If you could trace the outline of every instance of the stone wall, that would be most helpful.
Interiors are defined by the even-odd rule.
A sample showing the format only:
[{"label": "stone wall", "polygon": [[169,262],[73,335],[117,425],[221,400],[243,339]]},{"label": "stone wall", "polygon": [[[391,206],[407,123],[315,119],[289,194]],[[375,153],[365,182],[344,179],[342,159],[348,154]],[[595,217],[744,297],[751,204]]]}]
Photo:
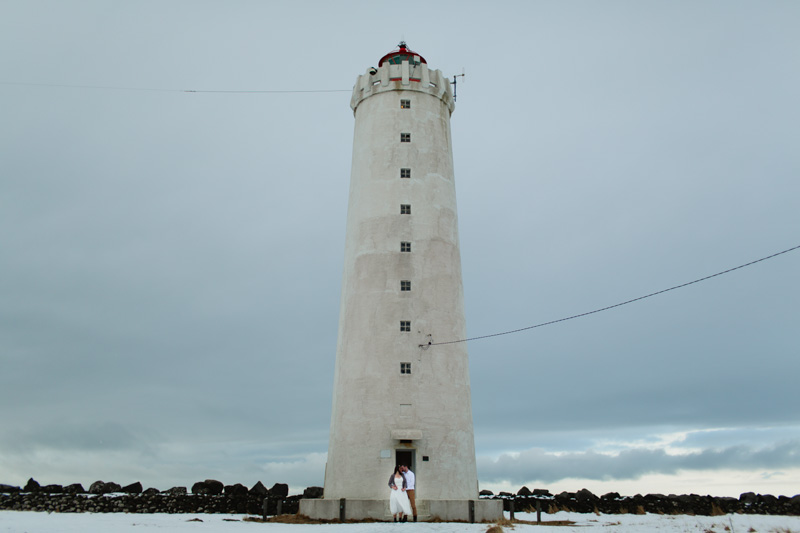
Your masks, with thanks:
[{"label": "stone wall", "polygon": [[[298,513],[300,500],[322,498],[322,487],[308,487],[302,495],[288,495],[288,485],[276,484],[268,490],[261,482],[249,489],[240,484],[226,486],[214,479],[194,483],[190,494],[186,487],[174,487],[163,492],[153,488],[144,490],[139,482],[124,487],[112,482],[97,481],[86,491],[81,484],[41,486],[31,478],[24,488],[0,484],[0,510],[52,512],[203,513],[264,515],[269,515]],[[535,512],[537,505],[543,513],[553,513],[561,510],[578,513],[639,514],[643,513],[717,515],[732,513],[782,515],[800,515],[800,495],[789,497],[747,492],[736,498],[690,495],[668,495],[656,494],[624,496],[612,492],[599,497],[585,489],[553,495],[543,489],[530,490],[523,486],[517,494],[481,492],[481,499],[502,499],[504,511]]]},{"label": "stone wall", "polygon": [[671,495],[655,494],[628,496],[621,496],[617,493],[609,493],[599,497],[584,488],[576,493],[564,492],[552,496],[547,490],[537,489],[532,492],[524,486],[516,495],[508,493],[492,494],[487,491],[482,492],[482,498],[499,498],[504,500],[504,510],[509,511],[513,508],[517,512],[531,512],[537,510],[537,504],[543,513],[553,513],[561,510],[579,513],[630,514],[658,513],[663,514],[717,515],[733,513],[780,515],[800,515],[800,494],[793,497],[755,494],[751,492],[741,494],[739,498],[704,496],[694,494],[686,495]]},{"label": "stone wall", "polygon": [[250,489],[240,484],[226,486],[216,480],[206,480],[193,484],[191,493],[184,487],[174,487],[163,492],[153,488],[142,490],[142,485],[138,482],[124,487],[112,482],[97,481],[91,485],[87,492],[80,483],[66,486],[56,485],[41,486],[31,478],[24,488],[0,484],[0,509],[7,510],[53,512],[93,512],[100,513],[115,512],[138,513],[196,513],[245,514],[264,515],[274,515],[279,513],[293,514],[298,511],[300,499],[320,497],[323,489],[317,487],[307,488],[303,495],[288,496],[288,485],[276,484],[269,490],[260,482]]}]

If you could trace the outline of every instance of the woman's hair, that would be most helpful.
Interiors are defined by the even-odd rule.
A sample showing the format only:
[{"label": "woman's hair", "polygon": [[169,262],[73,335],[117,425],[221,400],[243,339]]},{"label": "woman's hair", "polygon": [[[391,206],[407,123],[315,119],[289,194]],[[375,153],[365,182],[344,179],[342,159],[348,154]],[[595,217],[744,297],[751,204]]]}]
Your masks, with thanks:
[{"label": "woman's hair", "polygon": [[394,474],[400,473],[402,476],[402,472],[400,470],[400,465],[396,465],[396,466],[393,473]]}]

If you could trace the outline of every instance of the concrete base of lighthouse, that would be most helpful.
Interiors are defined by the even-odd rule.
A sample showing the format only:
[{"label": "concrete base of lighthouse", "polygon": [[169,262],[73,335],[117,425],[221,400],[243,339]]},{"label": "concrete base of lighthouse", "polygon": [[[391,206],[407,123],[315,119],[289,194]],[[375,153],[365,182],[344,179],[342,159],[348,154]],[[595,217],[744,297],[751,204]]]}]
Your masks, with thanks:
[{"label": "concrete base of lighthouse", "polygon": [[[392,521],[388,499],[377,500],[335,499],[305,499],[300,501],[299,513],[312,519],[337,521],[342,520],[369,520]],[[423,522],[436,519],[444,521],[485,522],[493,522],[503,518],[503,500],[477,500],[417,500],[418,520]]]}]

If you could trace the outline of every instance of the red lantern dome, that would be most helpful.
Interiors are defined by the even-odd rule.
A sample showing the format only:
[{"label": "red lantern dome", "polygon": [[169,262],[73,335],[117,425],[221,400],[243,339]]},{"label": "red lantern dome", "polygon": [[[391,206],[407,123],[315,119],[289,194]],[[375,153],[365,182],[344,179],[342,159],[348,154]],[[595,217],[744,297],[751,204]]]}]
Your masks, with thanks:
[{"label": "red lantern dome", "polygon": [[379,67],[383,65],[385,61],[390,64],[401,64],[402,62],[407,60],[411,64],[428,63],[425,59],[417,53],[407,48],[405,41],[401,41],[399,44],[397,49],[387,54],[381,58],[378,64]]}]

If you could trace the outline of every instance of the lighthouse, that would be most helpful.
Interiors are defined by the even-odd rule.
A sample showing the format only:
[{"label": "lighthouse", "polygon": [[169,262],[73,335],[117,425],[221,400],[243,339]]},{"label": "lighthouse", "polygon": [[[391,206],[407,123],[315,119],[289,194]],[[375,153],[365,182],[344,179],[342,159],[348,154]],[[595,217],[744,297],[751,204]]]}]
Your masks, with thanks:
[{"label": "lighthouse", "polygon": [[467,343],[434,344],[466,338],[466,333],[450,118],[456,106],[449,80],[438,70],[431,70],[424,58],[401,42],[398,48],[380,58],[377,65],[356,79],[351,100],[355,123],[329,447],[322,500],[302,500],[301,513],[317,518],[388,518],[389,477],[397,464],[407,465],[416,475],[416,501],[420,518],[493,520],[503,515],[499,501],[479,501],[471,404]]}]

